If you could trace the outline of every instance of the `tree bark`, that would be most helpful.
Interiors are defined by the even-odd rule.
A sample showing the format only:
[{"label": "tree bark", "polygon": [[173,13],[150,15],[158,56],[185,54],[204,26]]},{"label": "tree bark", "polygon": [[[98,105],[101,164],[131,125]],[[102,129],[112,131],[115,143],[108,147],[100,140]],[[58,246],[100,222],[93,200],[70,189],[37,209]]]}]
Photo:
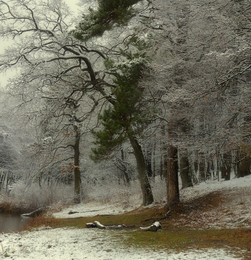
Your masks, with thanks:
[{"label": "tree bark", "polygon": [[161,129],[161,136],[162,136],[160,144],[161,144],[161,151],[162,149],[160,164],[160,174],[162,180],[163,176],[165,179],[167,175],[168,155],[168,146],[166,142],[167,136],[166,125],[164,124],[162,124]]},{"label": "tree bark", "polygon": [[74,191],[74,202],[76,203],[80,203],[81,201],[81,181],[80,162],[80,132],[78,126],[74,126],[75,135],[74,152]]},{"label": "tree bark", "polygon": [[[121,157],[122,158],[117,158],[115,162],[116,167],[120,170],[124,184],[128,186],[130,186],[130,174],[128,168],[128,166],[125,161],[125,157],[123,148],[122,147],[120,151]],[[120,182],[120,177],[119,179],[119,184]]]},{"label": "tree bark", "polygon": [[147,148],[146,151],[146,160],[147,170],[148,176],[149,178],[154,177],[154,175],[152,169],[152,154],[151,149]]},{"label": "tree bark", "polygon": [[224,178],[226,180],[230,180],[231,166],[231,152],[230,152],[223,154],[222,160],[221,169],[222,178]]},{"label": "tree bark", "polygon": [[152,166],[153,176],[156,177],[156,135],[155,138],[153,142],[153,146],[152,157]]},{"label": "tree bark", "polygon": [[193,157],[194,155],[193,162],[193,169],[194,171],[192,175],[193,179],[193,183],[198,184],[199,182],[199,172],[198,174],[199,168],[198,155],[198,151],[195,151]]},{"label": "tree bark", "polygon": [[167,207],[170,208],[176,204],[179,203],[179,194],[178,175],[178,152],[177,148],[169,144],[168,149],[168,158],[167,173],[166,177],[167,193]]},{"label": "tree bark", "polygon": [[144,156],[142,150],[142,149],[137,140],[131,133],[128,133],[128,137],[132,146],[136,160],[139,179],[143,197],[143,205],[145,206],[150,204],[154,202],[152,191],[149,180],[147,174],[147,168]]},{"label": "tree bark", "polygon": [[205,161],[204,154],[201,154],[199,164],[199,181],[202,182],[206,181],[206,176]]},{"label": "tree bark", "polygon": [[249,157],[246,153],[239,151],[238,151],[236,156],[237,172],[236,174],[238,178],[241,177],[243,177],[251,173],[250,167],[251,165],[251,157]]},{"label": "tree bark", "polygon": [[182,189],[185,188],[193,186],[191,177],[191,173],[190,168],[189,161],[187,156],[183,155],[180,160],[180,175],[182,183]]}]

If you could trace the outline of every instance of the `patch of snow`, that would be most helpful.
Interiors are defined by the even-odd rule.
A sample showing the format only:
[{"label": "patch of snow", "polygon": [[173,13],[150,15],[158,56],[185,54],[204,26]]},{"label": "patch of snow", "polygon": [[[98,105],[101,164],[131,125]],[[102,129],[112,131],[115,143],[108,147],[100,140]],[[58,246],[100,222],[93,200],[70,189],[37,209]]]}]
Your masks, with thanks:
[{"label": "patch of snow", "polygon": [[190,202],[197,198],[202,197],[213,192],[220,192],[220,202],[218,206],[205,208],[204,210],[197,209],[193,210],[189,213],[181,214],[178,220],[173,224],[177,226],[186,226],[186,228],[195,229],[208,229],[215,228],[213,229],[232,228],[251,228],[251,175],[241,178],[236,178],[229,181],[212,181],[200,184],[196,186],[182,190],[181,193],[181,201],[186,202]]},{"label": "patch of snow", "polygon": [[98,259],[101,260],[121,260],[119,259],[128,260],[135,259],[139,260],[160,259],[158,260],[193,259],[198,259],[231,260],[238,259],[225,250],[221,249],[198,250],[178,253],[172,251],[154,250],[149,248],[145,249],[137,249],[130,247],[125,247],[120,244],[117,238],[111,234],[116,231],[81,229],[42,229],[29,232],[6,234],[0,234],[0,259],[31,260],[37,259],[42,260],[70,260],[68,259],[81,260],[85,259],[94,260]]},{"label": "patch of snow", "polygon": [[72,218],[87,217],[99,215],[112,215],[121,214],[125,212],[126,211],[132,210],[135,208],[141,206],[139,205],[140,204],[129,207],[131,206],[124,206],[120,204],[105,204],[103,203],[101,204],[97,202],[96,203],[92,202],[90,203],[82,203],[77,205],[73,205],[62,210],[63,211],[57,212],[52,214],[53,217],[58,218]]},{"label": "patch of snow", "polygon": [[251,175],[241,178],[235,178],[231,180],[227,181],[223,180],[219,181],[215,180],[216,181],[209,181],[198,184],[200,185],[196,185],[193,187],[184,189],[180,191],[182,201],[185,201],[208,194],[214,191],[231,190],[238,188],[244,188],[251,187]]}]

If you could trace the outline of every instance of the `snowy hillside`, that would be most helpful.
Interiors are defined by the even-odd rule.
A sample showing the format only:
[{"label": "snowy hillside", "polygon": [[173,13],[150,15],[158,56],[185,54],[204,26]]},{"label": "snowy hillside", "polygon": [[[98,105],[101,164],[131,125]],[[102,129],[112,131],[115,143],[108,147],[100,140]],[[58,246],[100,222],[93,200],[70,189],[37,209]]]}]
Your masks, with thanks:
[{"label": "snowy hillside", "polygon": [[[226,227],[230,228],[239,227],[251,227],[251,202],[250,198],[251,194],[251,177],[250,175],[244,178],[236,178],[229,181],[211,181],[199,184],[193,187],[181,190],[181,203],[187,203],[192,202],[197,199],[210,194],[215,194],[215,200],[220,200],[215,207],[209,205],[209,206],[202,216],[200,211],[192,211],[190,216],[184,215],[186,216],[181,215],[180,220],[177,224],[177,226],[181,225],[185,221],[190,223],[190,227],[199,227],[202,223],[204,228],[215,228]],[[54,213],[53,216],[57,218],[74,218],[91,216],[113,214],[119,214],[139,207],[141,201],[140,198],[135,196],[134,199],[129,200],[132,205],[127,205],[116,203],[117,204],[91,203],[87,203],[73,206],[66,208],[59,212]],[[154,206],[158,205],[163,206],[158,203],[153,205]],[[208,203],[205,198],[204,204]],[[188,222],[187,217],[191,217]],[[199,218],[197,214],[201,214]]]}]

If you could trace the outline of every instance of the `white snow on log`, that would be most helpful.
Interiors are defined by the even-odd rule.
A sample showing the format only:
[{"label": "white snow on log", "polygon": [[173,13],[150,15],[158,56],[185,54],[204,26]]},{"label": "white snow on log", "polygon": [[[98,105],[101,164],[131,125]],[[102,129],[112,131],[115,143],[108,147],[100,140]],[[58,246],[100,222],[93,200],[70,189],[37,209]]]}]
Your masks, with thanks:
[{"label": "white snow on log", "polygon": [[86,223],[86,228],[96,228],[97,227],[96,224],[92,223]]},{"label": "white snow on log", "polygon": [[94,225],[95,224],[97,228],[101,229],[105,229],[105,226],[103,225],[98,221],[94,221]]},{"label": "white snow on log", "polygon": [[146,231],[151,231],[155,232],[159,230],[160,228],[161,230],[161,226],[160,222],[157,221],[155,222],[150,226],[146,227],[140,227],[141,230]]},{"label": "white snow on log", "polygon": [[157,221],[153,223],[153,225],[159,228],[161,228],[161,226],[160,222]]}]

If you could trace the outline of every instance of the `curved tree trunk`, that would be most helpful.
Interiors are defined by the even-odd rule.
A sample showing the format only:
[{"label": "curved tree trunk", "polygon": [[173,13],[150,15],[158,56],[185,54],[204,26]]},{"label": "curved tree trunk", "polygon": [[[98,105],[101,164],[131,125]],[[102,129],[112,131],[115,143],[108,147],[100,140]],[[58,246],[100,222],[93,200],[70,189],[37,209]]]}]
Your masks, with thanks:
[{"label": "curved tree trunk", "polygon": [[80,163],[80,147],[79,149],[80,141],[80,132],[78,126],[74,126],[75,136],[75,142],[73,147],[74,149],[74,202],[76,203],[80,203],[81,199],[81,182]]},{"label": "curved tree trunk", "polygon": [[145,206],[150,204],[154,202],[152,191],[149,180],[147,174],[147,168],[144,156],[142,150],[142,149],[137,140],[131,133],[128,133],[128,137],[132,146],[136,160],[138,173],[143,197],[143,205],[145,205]]}]

